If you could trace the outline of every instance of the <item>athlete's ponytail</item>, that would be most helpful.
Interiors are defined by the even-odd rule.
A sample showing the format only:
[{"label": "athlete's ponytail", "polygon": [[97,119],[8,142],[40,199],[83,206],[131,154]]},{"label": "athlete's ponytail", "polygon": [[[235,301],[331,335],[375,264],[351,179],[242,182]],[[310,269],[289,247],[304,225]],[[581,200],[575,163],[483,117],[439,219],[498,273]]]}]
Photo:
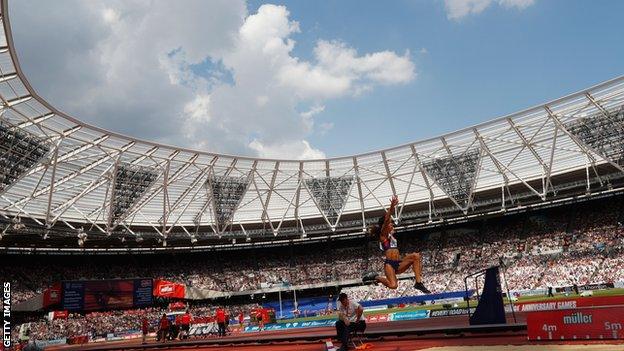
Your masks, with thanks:
[{"label": "athlete's ponytail", "polygon": [[381,227],[377,225],[373,224],[368,227],[368,235],[371,237],[377,238],[379,237],[380,229]]},{"label": "athlete's ponytail", "polygon": [[385,216],[381,216],[383,217],[380,217],[377,224],[370,225],[368,228],[368,234],[373,237],[378,238],[379,238],[385,220]]}]

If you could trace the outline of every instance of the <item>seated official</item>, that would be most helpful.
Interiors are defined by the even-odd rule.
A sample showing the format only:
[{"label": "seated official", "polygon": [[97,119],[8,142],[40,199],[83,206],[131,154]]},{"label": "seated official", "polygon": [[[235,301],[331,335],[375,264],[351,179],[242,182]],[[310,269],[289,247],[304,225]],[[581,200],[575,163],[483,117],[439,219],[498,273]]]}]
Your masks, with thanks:
[{"label": "seated official", "polygon": [[349,299],[345,293],[341,293],[339,296],[338,317],[339,318],[336,324],[337,337],[341,343],[340,351],[344,351],[347,350],[347,346],[349,335],[350,333],[355,331],[360,332],[364,332],[366,328],[366,322],[362,319],[363,315],[363,307],[358,303]]}]

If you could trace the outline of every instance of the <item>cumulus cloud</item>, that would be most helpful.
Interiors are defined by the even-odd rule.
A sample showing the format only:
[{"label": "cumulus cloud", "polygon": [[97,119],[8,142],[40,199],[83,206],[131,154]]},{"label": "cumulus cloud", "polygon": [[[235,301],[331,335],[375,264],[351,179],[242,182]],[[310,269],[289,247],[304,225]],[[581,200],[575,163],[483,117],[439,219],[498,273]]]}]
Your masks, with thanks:
[{"label": "cumulus cloud", "polygon": [[301,116],[305,118],[310,118],[324,111],[325,110],[325,106],[321,105],[316,105],[314,106],[313,106],[307,111],[301,113]]},{"label": "cumulus cloud", "polygon": [[318,159],[325,158],[326,155],[322,151],[312,148],[308,141],[304,140],[279,143],[264,144],[257,140],[253,140],[249,145],[249,147],[257,152],[258,156],[265,158],[281,159],[285,158]]},{"label": "cumulus cloud", "polygon": [[457,20],[472,14],[478,14],[484,11],[485,9],[493,4],[497,4],[507,8],[515,8],[521,10],[526,8],[534,4],[535,0],[445,0],[445,6],[448,19]]},{"label": "cumulus cloud", "polygon": [[319,114],[323,112],[325,110],[325,106],[323,105],[317,105],[313,106],[308,110],[301,113],[300,114],[304,123],[305,127],[308,132],[313,131],[314,127],[314,116]]},{"label": "cumulus cloud", "polygon": [[320,134],[323,135],[324,135],[332,129],[333,129],[334,125],[334,123],[332,122],[322,122],[319,126]]},{"label": "cumulus cloud", "polygon": [[325,154],[308,143],[311,133],[325,134],[333,125],[329,121],[316,127],[313,118],[324,111],[326,101],[367,93],[379,86],[405,84],[417,77],[409,51],[399,54],[392,51],[361,53],[347,43],[334,39],[316,41],[311,60],[304,60],[293,53],[296,43],[294,36],[301,31],[300,25],[284,6],[261,5],[256,13],[249,14],[243,0],[185,1],[182,6],[180,1],[117,0],[84,3],[76,0],[64,0],[62,5],[41,0],[16,2],[12,11],[17,48],[26,74],[41,94],[62,110],[96,125],[131,135],[210,151],[275,158],[320,158]]}]

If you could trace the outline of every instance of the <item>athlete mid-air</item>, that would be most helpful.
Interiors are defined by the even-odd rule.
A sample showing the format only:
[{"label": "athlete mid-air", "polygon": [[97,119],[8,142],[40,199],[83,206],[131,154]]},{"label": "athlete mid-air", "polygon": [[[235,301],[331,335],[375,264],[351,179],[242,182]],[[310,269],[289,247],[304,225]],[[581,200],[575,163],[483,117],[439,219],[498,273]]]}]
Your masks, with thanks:
[{"label": "athlete mid-air", "polygon": [[426,294],[431,292],[426,288],[422,282],[422,268],[421,255],[418,253],[412,253],[405,255],[402,259],[398,247],[398,243],[394,235],[394,227],[391,215],[393,213],[398,202],[398,197],[395,196],[391,198],[390,207],[383,217],[380,218],[377,225],[372,225],[369,229],[369,234],[373,236],[379,241],[379,245],[385,256],[384,267],[385,276],[381,276],[374,272],[370,272],[364,275],[363,280],[364,283],[378,282],[391,289],[396,289],[398,285],[397,275],[406,271],[411,267],[414,273],[415,283],[414,288],[419,290]]}]

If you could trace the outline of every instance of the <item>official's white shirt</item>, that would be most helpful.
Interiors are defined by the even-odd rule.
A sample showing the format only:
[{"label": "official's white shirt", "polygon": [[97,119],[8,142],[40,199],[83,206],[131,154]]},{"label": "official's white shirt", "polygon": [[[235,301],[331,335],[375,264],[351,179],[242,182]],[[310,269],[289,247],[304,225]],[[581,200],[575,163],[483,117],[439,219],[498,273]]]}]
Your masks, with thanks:
[{"label": "official's white shirt", "polygon": [[350,322],[355,322],[357,318],[357,311],[361,306],[360,304],[350,299],[346,307],[339,301],[338,303],[339,307],[339,312],[343,314]]}]

